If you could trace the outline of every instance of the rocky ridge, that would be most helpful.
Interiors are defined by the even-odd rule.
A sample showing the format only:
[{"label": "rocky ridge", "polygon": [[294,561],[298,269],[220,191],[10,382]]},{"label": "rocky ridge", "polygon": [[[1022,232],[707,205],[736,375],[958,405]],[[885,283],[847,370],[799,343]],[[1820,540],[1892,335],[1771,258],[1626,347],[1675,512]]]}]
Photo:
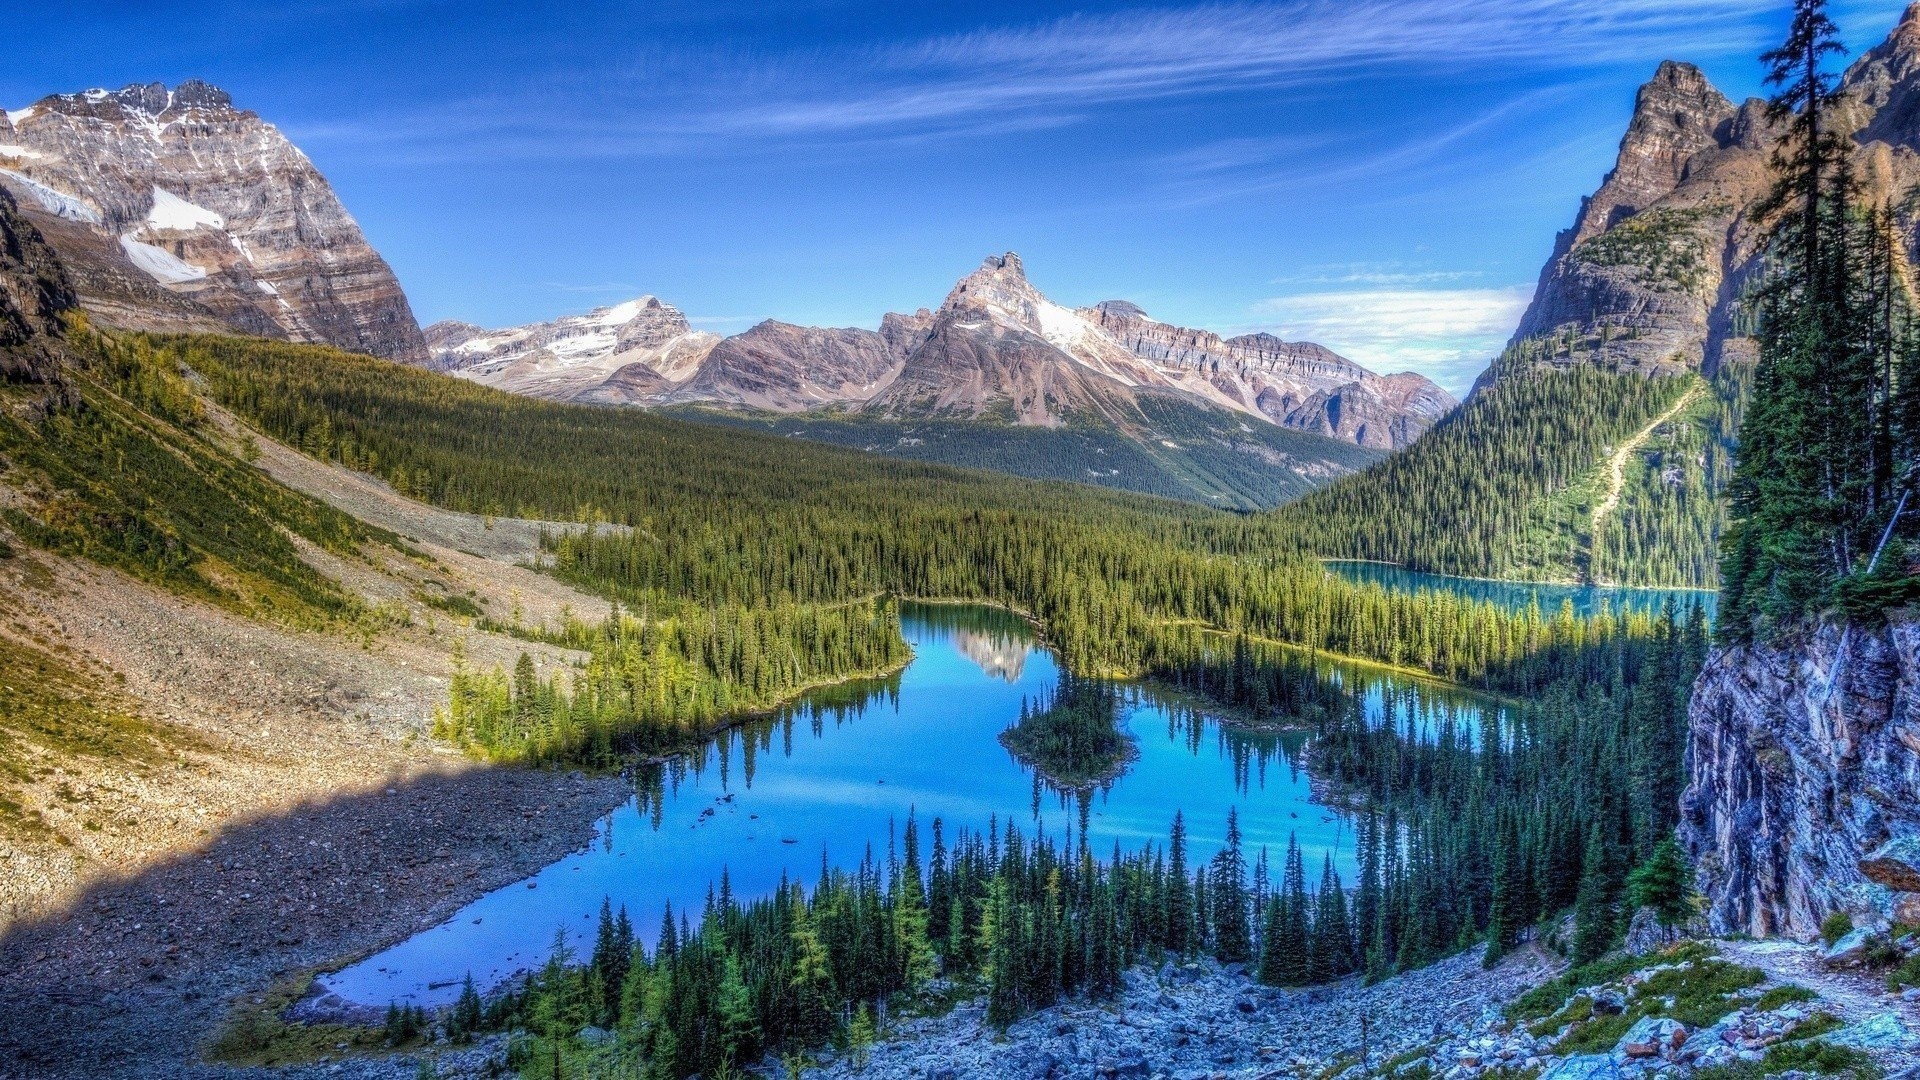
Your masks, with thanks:
[{"label": "rocky ridge", "polygon": [[158,83],[51,96],[0,116],[0,187],[10,191],[68,267],[82,305],[103,323],[135,329],[238,332],[336,346],[411,363],[428,363],[429,351],[397,280],[311,162],[279,130],[250,111],[236,109],[227,93],[197,80],[170,88]]},{"label": "rocky ridge", "polygon": [[892,418],[939,416],[1001,419],[1029,425],[1057,425],[1078,416],[1124,425],[1142,423],[1142,396],[1230,410],[1280,426],[1386,451],[1406,445],[1457,403],[1441,389],[1415,373],[1380,376],[1320,346],[1257,334],[1230,339],[1153,320],[1135,305],[1118,300],[1076,310],[1054,303],[1032,285],[1017,254],[994,255],[956,285],[937,310],[886,314],[879,330],[805,327],[769,320],[724,341],[680,327],[668,353],[637,351],[615,342],[595,320],[660,302],[650,298],[583,316],[495,332],[447,322],[427,329],[437,362],[470,378],[541,397],[620,404],[707,404],[791,412],[838,408]]},{"label": "rocky ridge", "polygon": [[[1772,185],[1769,162],[1777,137],[1758,98],[1733,104],[1694,65],[1667,61],[1638,92],[1635,109],[1612,170],[1559,237],[1506,357],[1489,369],[1482,382],[1542,364],[1596,363],[1614,370],[1656,375],[1715,369],[1724,361],[1750,358],[1753,313],[1746,302],[1757,277],[1762,230],[1750,214]],[[1847,101],[1837,114],[1853,139],[1855,165],[1869,199],[1897,202],[1920,178],[1920,4],[1909,8],[1886,41],[1860,56],[1840,78]],[[1901,209],[1897,225],[1910,259],[1920,256],[1920,217]]]},{"label": "rocky ridge", "polygon": [[1862,924],[1896,920],[1920,925],[1920,621],[1903,615],[1880,627],[1824,625],[1796,640],[1714,651],[1696,682],[1690,706],[1689,786],[1683,797],[1680,837],[1698,869],[1712,927],[1718,932],[1811,939],[1831,911],[1850,912]]}]

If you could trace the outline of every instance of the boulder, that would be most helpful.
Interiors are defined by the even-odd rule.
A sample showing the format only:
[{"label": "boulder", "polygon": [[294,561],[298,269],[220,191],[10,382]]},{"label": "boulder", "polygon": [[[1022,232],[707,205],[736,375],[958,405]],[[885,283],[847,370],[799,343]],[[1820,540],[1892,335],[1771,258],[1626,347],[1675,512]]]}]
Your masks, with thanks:
[{"label": "boulder", "polygon": [[1578,1055],[1567,1058],[1555,1065],[1541,1076],[1540,1080],[1620,1080],[1621,1071],[1610,1055],[1596,1054],[1592,1055]]},{"label": "boulder", "polygon": [[1829,966],[1836,967],[1851,966],[1860,963],[1865,955],[1869,942],[1876,932],[1875,928],[1868,926],[1862,926],[1854,929],[1838,940],[1826,950],[1822,957],[1823,962]]},{"label": "boulder", "polygon": [[1920,834],[1895,837],[1859,861],[1859,869],[1863,876],[1894,891],[1912,893],[1920,892]]},{"label": "boulder", "polygon": [[1683,1045],[1687,1037],[1687,1029],[1675,1020],[1661,1017],[1642,1017],[1616,1045],[1612,1054],[1616,1061],[1645,1060],[1664,1056]]},{"label": "boulder", "polygon": [[1909,1029],[1898,1013],[1886,1012],[1823,1037],[1830,1044],[1868,1052],[1902,1051],[1911,1052],[1920,1049],[1920,1035]]}]

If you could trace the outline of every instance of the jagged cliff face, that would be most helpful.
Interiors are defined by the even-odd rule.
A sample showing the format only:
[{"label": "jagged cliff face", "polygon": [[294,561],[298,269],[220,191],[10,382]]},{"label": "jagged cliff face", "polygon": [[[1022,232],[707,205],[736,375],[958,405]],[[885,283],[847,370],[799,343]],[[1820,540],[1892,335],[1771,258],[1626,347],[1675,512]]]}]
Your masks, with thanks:
[{"label": "jagged cliff face", "polygon": [[[1715,932],[1813,937],[1827,913],[1840,909],[1867,918],[1920,918],[1920,620],[1901,618],[1879,628],[1825,626],[1799,641],[1715,651],[1694,687],[1690,711],[1689,786],[1683,798],[1681,838],[1696,864]],[[1830,699],[1825,688],[1839,669]]]},{"label": "jagged cliff face", "polygon": [[82,304],[104,323],[140,329],[237,331],[297,341],[325,343],[406,362],[428,363],[428,349],[399,284],[311,162],[278,131],[251,112],[235,109],[225,92],[193,80],[170,90],[159,83],[52,96],[0,118],[0,186],[10,190],[69,267]]},{"label": "jagged cliff face", "polygon": [[639,352],[610,337],[630,306],[495,332],[452,322],[427,328],[436,361],[467,376],[510,390],[567,400],[636,404],[703,403],[791,412],[840,407],[891,417],[953,416],[1052,426],[1077,416],[1130,426],[1143,423],[1142,394],[1232,410],[1278,425],[1386,451],[1408,444],[1457,402],[1418,374],[1379,376],[1315,344],[1286,342],[1263,333],[1230,339],[1153,320],[1131,303],[1114,301],[1074,310],[1050,301],[1028,280],[1017,254],[992,256],[955,286],[937,310],[885,315],[879,330],[802,327],[770,320],[725,341],[688,331],[679,313],[649,297],[637,302],[672,314]]},{"label": "jagged cliff face", "polygon": [[61,360],[56,341],[64,331],[60,315],[77,304],[70,280],[54,253],[8,193],[0,189],[0,382],[58,383]]},{"label": "jagged cliff face", "polygon": [[[1510,354],[1486,376],[1491,379],[1538,364],[1596,363],[1621,371],[1662,375],[1714,368],[1724,360],[1749,358],[1753,312],[1742,306],[1760,272],[1760,231],[1750,214],[1772,185],[1769,162],[1777,137],[1757,99],[1735,106],[1693,66],[1667,61],[1639,92],[1634,115],[1612,171],[1559,238],[1513,343],[1529,345],[1524,355]],[[1911,7],[1886,42],[1859,57],[1840,80],[1848,99],[1835,115],[1855,139],[1855,165],[1869,200],[1899,199],[1920,177],[1920,9]],[[1920,254],[1920,218],[1902,208],[1899,223],[1911,257]]]}]

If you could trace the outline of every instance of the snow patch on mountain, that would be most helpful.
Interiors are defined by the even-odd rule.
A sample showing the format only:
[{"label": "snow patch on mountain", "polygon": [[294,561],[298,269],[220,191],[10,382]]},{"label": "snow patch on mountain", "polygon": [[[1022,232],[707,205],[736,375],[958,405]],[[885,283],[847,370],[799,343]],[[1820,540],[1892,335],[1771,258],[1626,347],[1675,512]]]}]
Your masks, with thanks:
[{"label": "snow patch on mountain", "polygon": [[134,265],[161,283],[171,285],[204,279],[207,275],[206,269],[188,263],[162,248],[132,239],[131,235],[124,235],[119,238],[120,245]]},{"label": "snow patch on mountain", "polygon": [[102,216],[98,211],[77,197],[34,180],[14,170],[0,168],[0,174],[19,186],[45,210],[67,220],[97,225],[102,223]]},{"label": "snow patch on mountain", "polygon": [[155,186],[153,190],[154,200],[146,219],[148,226],[156,229],[189,232],[203,225],[224,231],[226,227],[225,219],[219,214],[191,202],[162,187]]}]

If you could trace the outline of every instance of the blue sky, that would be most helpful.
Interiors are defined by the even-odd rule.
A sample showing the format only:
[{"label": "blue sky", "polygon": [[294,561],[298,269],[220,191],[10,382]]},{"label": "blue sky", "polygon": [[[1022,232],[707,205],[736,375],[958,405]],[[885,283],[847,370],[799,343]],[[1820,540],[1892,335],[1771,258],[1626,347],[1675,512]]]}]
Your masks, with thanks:
[{"label": "blue sky", "polygon": [[[16,109],[48,92],[204,77],[280,126],[314,159],[398,273],[420,318],[512,325],[654,292],[707,328],[730,333],[762,319],[875,327],[883,312],[934,305],[989,252],[1019,250],[1036,285],[1064,304],[1130,298],[1158,318],[1232,333],[1261,329],[1319,341],[1381,370],[1420,369],[1458,392],[1511,331],[1554,236],[1609,167],[1636,89],[1663,57],[1693,60],[1732,98],[1759,92],[1755,54],[1779,35],[1787,8],[1732,0],[1324,0],[1254,4],[859,3],[819,0],[524,4],[327,0],[312,3],[0,0],[7,35],[0,104]],[[1856,53],[1886,35],[1900,5],[1854,1],[1834,10]]]}]

